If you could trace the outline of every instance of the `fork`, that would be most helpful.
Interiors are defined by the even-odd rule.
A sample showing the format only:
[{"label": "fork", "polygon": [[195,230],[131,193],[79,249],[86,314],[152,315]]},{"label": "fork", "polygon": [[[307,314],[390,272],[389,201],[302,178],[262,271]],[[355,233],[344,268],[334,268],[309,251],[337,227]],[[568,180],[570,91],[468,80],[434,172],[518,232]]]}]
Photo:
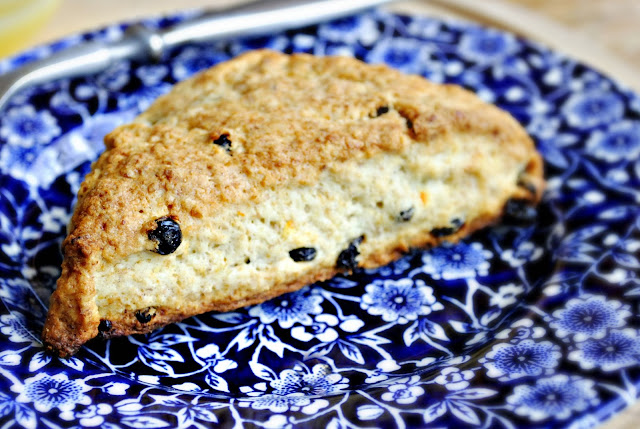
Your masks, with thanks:
[{"label": "fork", "polygon": [[254,2],[220,12],[208,12],[195,19],[183,22],[169,28],[158,30],[152,30],[140,24],[135,24],[129,27],[121,38],[112,42],[95,41],[83,43],[30,63],[15,70],[0,76],[0,112],[4,109],[13,95],[22,89],[59,79],[96,74],[104,70],[115,62],[123,60],[161,60],[167,52],[185,43],[211,41],[233,36],[261,35],[286,29],[297,28],[345,16],[393,1],[394,0],[347,0],[268,0]]}]

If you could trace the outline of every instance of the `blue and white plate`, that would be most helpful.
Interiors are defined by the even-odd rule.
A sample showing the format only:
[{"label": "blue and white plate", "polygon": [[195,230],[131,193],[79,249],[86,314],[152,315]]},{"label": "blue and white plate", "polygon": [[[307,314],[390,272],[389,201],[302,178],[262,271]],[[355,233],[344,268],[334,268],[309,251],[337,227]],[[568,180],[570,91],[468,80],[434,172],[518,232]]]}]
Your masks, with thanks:
[{"label": "blue and white plate", "polygon": [[[372,12],[332,23],[271,36],[184,47],[160,64],[119,63],[97,76],[55,82],[17,95],[0,120],[0,296],[4,304],[0,316],[0,418],[2,427],[99,427],[103,428],[220,427],[442,427],[592,427],[636,400],[640,383],[640,98],[589,68],[512,35],[464,23]],[[503,225],[480,232],[462,243],[414,252],[385,267],[337,277],[257,306],[222,314],[205,314],[145,335],[92,343],[71,359],[60,360],[44,354],[39,335],[61,260],[59,248],[80,182],[103,147],[102,135],[134,116],[177,81],[246,50],[260,47],[313,53],[351,55],[372,63],[385,62],[403,71],[421,74],[435,81],[461,84],[515,115],[535,139],[545,159],[548,189],[533,224]],[[30,51],[0,63],[0,73],[83,40],[118,38],[125,26],[115,26]],[[183,16],[145,22],[151,26],[167,26]]]}]

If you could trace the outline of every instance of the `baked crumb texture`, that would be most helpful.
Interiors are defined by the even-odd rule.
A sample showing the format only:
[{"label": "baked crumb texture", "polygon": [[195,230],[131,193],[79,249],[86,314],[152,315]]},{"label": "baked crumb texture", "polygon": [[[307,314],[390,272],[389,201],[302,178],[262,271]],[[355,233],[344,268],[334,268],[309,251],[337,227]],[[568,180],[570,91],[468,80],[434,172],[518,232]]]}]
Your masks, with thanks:
[{"label": "baked crumb texture", "polygon": [[369,65],[347,57],[316,57],[304,54],[289,55],[264,50],[249,52],[178,84],[130,124],[117,128],[105,138],[106,149],[82,184],[67,239],[63,242],[64,262],[42,336],[48,348],[63,357],[73,354],[89,339],[148,332],[156,328],[209,310],[225,311],[260,302],[358,267],[376,267],[394,260],[410,248],[435,245],[444,240],[454,241],[499,219],[508,201],[538,202],[544,185],[541,159],[523,128],[509,115],[457,86],[433,84],[421,77],[404,75],[383,65]]}]

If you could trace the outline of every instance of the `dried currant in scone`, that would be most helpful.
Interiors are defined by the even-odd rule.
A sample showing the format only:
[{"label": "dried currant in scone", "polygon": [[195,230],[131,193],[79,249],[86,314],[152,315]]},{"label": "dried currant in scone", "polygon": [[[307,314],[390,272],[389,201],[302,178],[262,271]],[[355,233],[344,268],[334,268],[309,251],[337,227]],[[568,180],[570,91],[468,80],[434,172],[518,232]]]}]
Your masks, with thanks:
[{"label": "dried currant in scone", "polygon": [[289,255],[295,262],[312,261],[316,256],[317,252],[315,248],[309,247],[300,247],[289,251]]},{"label": "dried currant in scone", "polygon": [[345,269],[352,270],[357,268],[358,263],[357,258],[360,254],[358,247],[359,244],[364,240],[364,236],[361,236],[351,241],[347,248],[341,251],[337,259],[336,267],[340,269]]},{"label": "dried currant in scone", "polygon": [[396,219],[399,222],[407,222],[411,220],[414,214],[414,207],[411,207],[407,209],[400,212]]},{"label": "dried currant in scone", "polygon": [[378,117],[389,112],[389,107],[387,106],[380,106],[382,107],[378,107],[376,111],[376,116],[378,116]]},{"label": "dried currant in scone", "polygon": [[150,322],[155,315],[155,310],[151,308],[147,308],[143,310],[138,310],[135,312],[135,316],[138,321],[142,324],[145,324]]},{"label": "dried currant in scone", "polygon": [[504,222],[516,225],[524,225],[534,222],[537,217],[537,212],[530,201],[526,199],[517,199],[513,198],[508,200],[504,207]]},{"label": "dried currant in scone", "polygon": [[105,338],[106,333],[110,331],[112,328],[112,322],[109,320],[105,319],[101,320],[98,326],[98,338],[106,339]]},{"label": "dried currant in scone", "polygon": [[529,175],[526,171],[522,171],[518,176],[517,182],[517,186],[527,191],[530,195],[535,197],[537,194],[537,189],[535,185],[530,181]]},{"label": "dried currant in scone", "polygon": [[518,181],[517,185],[525,190],[534,197],[537,193],[537,189],[534,184],[530,182],[522,180],[523,181]]},{"label": "dried currant in scone", "polygon": [[445,227],[435,228],[431,230],[431,235],[438,238],[451,235],[460,230],[464,223],[461,219],[456,218],[451,221],[451,227]]},{"label": "dried currant in scone", "polygon": [[149,239],[157,242],[157,247],[153,250],[160,255],[166,255],[174,252],[179,246],[182,240],[182,233],[179,225],[173,218],[166,216],[155,220],[156,224],[156,228],[148,232],[148,237]]},{"label": "dried currant in scone", "polygon": [[214,139],[213,143],[221,147],[227,151],[227,153],[231,153],[231,147],[232,143],[230,139],[229,138],[229,134],[224,133],[215,139]]},{"label": "dried currant in scone", "polygon": [[99,324],[98,329],[101,332],[106,332],[112,329],[112,323],[110,320],[102,319]]}]

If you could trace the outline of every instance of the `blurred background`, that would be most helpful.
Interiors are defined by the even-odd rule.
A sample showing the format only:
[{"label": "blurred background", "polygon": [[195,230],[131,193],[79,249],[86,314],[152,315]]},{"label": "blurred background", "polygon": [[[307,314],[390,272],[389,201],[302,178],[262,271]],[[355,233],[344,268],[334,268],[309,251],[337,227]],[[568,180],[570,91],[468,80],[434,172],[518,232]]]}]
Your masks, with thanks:
[{"label": "blurred background", "polygon": [[0,58],[15,52],[27,46],[35,40],[35,36],[39,34],[58,8],[60,0],[0,0]]},{"label": "blurred background", "polygon": [[[605,72],[640,92],[640,78],[636,71],[640,69],[640,38],[637,33],[640,26],[640,0],[424,0],[419,1],[400,1],[392,6],[394,10],[419,12],[463,18],[511,31],[543,43],[557,50],[564,52]],[[0,0],[0,58],[30,47],[55,40],[66,35],[121,21],[128,21],[151,15],[166,14],[181,9],[209,7],[214,8],[224,8],[247,0],[119,0]]]},{"label": "blurred background", "polygon": [[[399,3],[396,7],[405,9],[419,8],[432,13],[449,14],[486,23],[520,33],[530,38],[537,34],[543,43],[549,39],[570,38],[572,42],[582,42],[598,48],[636,70],[640,70],[640,38],[637,31],[640,26],[640,0],[493,0],[480,2],[473,0],[425,0]],[[248,0],[122,0],[0,0],[0,58],[31,46],[48,42],[69,34],[124,20],[133,20],[144,16],[169,13],[178,9],[195,8],[207,6],[221,8]],[[554,35],[547,34],[552,26]]]},{"label": "blurred background", "polygon": [[596,40],[604,47],[610,50],[625,60],[637,70],[640,68],[640,38],[637,33],[640,26],[640,1],[634,0],[564,0],[560,1],[550,0],[510,0],[511,2],[535,11],[550,19],[554,20],[572,30],[577,31],[584,35],[587,39]]}]

